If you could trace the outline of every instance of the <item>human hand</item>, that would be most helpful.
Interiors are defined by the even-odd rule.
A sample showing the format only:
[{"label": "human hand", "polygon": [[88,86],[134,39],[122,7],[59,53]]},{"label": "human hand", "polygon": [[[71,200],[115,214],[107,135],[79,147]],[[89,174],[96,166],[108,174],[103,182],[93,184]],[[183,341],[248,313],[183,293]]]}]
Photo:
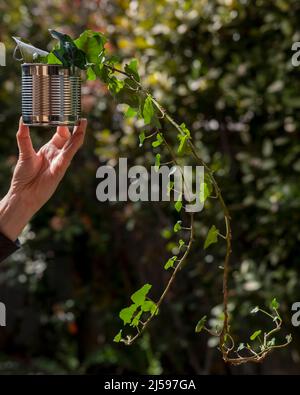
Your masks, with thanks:
[{"label": "human hand", "polygon": [[34,150],[30,136],[29,127],[24,125],[21,118],[17,135],[17,139],[19,150],[19,158],[13,176],[9,191],[0,203],[0,231],[5,235],[12,240],[16,240],[23,229],[32,217],[49,199],[55,191],[70,164],[72,159],[83,143],[87,124],[87,119],[82,119],[79,126],[76,126],[72,135],[67,126],[59,126],[51,140],[47,143],[37,152]]}]

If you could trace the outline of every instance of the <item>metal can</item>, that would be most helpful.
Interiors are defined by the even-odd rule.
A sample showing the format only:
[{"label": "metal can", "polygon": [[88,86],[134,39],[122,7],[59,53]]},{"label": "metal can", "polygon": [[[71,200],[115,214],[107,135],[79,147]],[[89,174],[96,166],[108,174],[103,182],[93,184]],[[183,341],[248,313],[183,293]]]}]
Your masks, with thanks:
[{"label": "metal can", "polygon": [[65,68],[60,65],[53,65],[33,63],[24,63],[22,66],[22,115],[24,124],[32,126],[40,126],[75,125],[79,124],[81,113],[81,81],[79,72],[70,68]]}]

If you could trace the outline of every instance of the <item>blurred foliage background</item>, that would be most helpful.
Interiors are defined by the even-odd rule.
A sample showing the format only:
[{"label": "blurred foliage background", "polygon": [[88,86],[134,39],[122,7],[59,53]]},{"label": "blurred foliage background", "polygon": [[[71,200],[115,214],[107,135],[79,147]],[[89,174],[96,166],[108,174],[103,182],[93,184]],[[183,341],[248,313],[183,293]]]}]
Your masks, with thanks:
[{"label": "blurred foliage background", "polygon": [[[202,315],[209,312],[212,322],[220,317],[222,261],[224,246],[220,243],[203,253],[203,239],[199,238],[188,265],[181,273],[159,315],[143,338],[131,348],[111,342],[121,325],[118,315],[119,310],[128,304],[130,294],[146,282],[153,283],[153,295],[158,296],[168,278],[162,267],[166,245],[173,243],[164,237],[169,232],[161,232],[175,222],[171,214],[159,203],[99,203],[96,199],[96,169],[103,164],[116,164],[118,157],[128,157],[131,164],[153,163],[152,154],[138,147],[136,131],[132,120],[124,120],[120,108],[100,82],[87,82],[83,88],[83,112],[89,121],[87,140],[54,197],[34,218],[22,237],[23,248],[0,266],[0,300],[7,304],[8,324],[0,332],[0,373],[117,373],[158,374],[162,373],[233,374],[298,373],[300,366],[300,331],[290,325],[292,303],[300,300],[299,276],[300,234],[300,140],[300,85],[299,70],[291,65],[292,43],[300,40],[300,3],[296,0],[135,0],[62,1],[12,0],[8,2],[0,1],[0,40],[7,46],[7,67],[0,67],[0,182],[2,196],[6,193],[17,154],[15,135],[20,114],[20,66],[12,57],[13,47],[12,35],[28,38],[34,45],[46,49],[49,42],[48,28],[53,28],[77,37],[86,28],[104,32],[109,38],[108,50],[123,59],[138,57],[143,82],[179,122],[186,122],[203,157],[217,170],[217,176],[231,211],[233,223],[233,246],[231,288],[232,326],[238,340],[245,341],[261,322],[258,316],[250,316],[249,312],[256,304],[267,305],[276,295],[285,321],[285,334],[292,332],[294,341],[288,349],[274,353],[261,365],[247,365],[233,368],[224,366],[214,342],[206,336],[194,334],[195,324]],[[213,204],[199,216],[197,225],[203,237],[219,215]],[[32,137],[37,148],[49,139],[54,130],[32,129]]]}]

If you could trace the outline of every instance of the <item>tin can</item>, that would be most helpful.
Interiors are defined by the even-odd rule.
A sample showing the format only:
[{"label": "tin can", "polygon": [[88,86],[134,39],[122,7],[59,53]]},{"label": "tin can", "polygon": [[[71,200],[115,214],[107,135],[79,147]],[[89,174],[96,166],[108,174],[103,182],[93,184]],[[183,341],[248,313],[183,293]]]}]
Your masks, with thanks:
[{"label": "tin can", "polygon": [[22,66],[22,115],[24,124],[32,126],[50,126],[67,125],[71,126],[79,124],[81,113],[81,81],[79,72],[59,65],[53,65],[33,63],[23,63]]}]

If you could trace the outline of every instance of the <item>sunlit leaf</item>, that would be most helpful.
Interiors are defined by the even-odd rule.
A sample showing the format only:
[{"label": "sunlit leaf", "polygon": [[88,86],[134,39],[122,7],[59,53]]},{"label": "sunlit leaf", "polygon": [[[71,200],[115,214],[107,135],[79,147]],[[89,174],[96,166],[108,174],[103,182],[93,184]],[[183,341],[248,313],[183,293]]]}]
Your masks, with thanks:
[{"label": "sunlit leaf", "polygon": [[121,329],[115,337],[114,337],[113,341],[117,343],[121,341],[122,337],[122,331]]},{"label": "sunlit leaf", "polygon": [[154,111],[151,97],[148,95],[144,103],[143,110],[143,116],[145,124],[150,124],[152,119],[154,115]]},{"label": "sunlit leaf", "polygon": [[123,320],[124,324],[125,325],[130,323],[136,310],[137,310],[138,306],[137,304],[132,304],[132,305],[121,310],[119,314],[119,317]]},{"label": "sunlit leaf", "polygon": [[177,224],[175,224],[173,229],[175,233],[176,233],[181,230],[182,226],[181,228],[182,221],[180,220],[175,223]]},{"label": "sunlit leaf", "polygon": [[258,330],[256,331],[250,336],[250,340],[254,341],[262,332],[262,330]]},{"label": "sunlit leaf", "polygon": [[210,229],[207,235],[206,239],[204,243],[204,249],[207,249],[211,244],[216,243],[217,243],[218,239],[218,232],[219,232],[217,228],[216,228],[214,224]]},{"label": "sunlit leaf", "polygon": [[152,287],[152,285],[150,284],[146,284],[143,286],[138,290],[131,296],[131,300],[138,306],[142,305],[143,304],[148,293]]},{"label": "sunlit leaf", "polygon": [[164,269],[167,270],[172,267],[173,267],[175,262],[177,258],[177,256],[173,256],[173,257],[168,259],[168,260],[164,266]]}]

